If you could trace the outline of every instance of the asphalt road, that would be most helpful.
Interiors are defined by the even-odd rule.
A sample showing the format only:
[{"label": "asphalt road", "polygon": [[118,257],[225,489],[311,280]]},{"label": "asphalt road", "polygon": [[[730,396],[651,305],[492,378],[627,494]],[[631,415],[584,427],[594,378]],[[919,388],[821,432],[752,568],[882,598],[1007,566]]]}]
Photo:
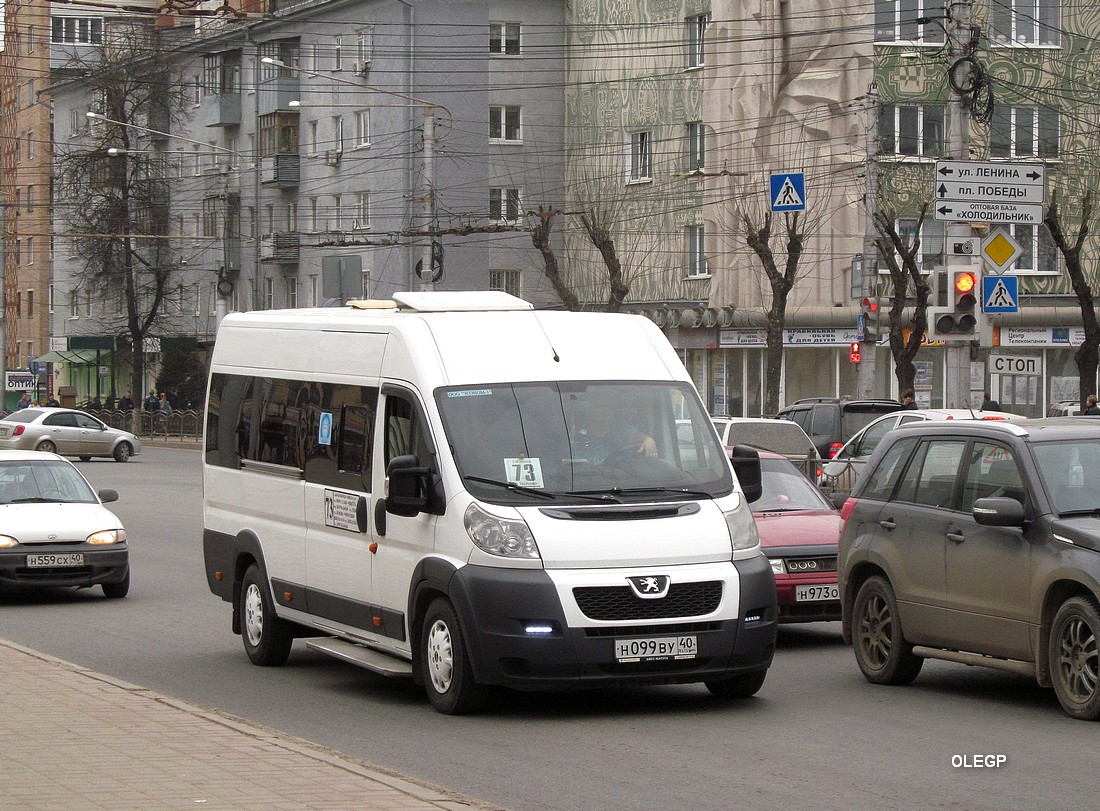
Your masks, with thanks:
[{"label": "asphalt road", "polygon": [[[1063,717],[1052,693],[1012,674],[931,661],[911,687],[879,687],[865,683],[835,623],[781,629],[775,663],[759,696],[742,702],[718,703],[701,685],[551,694],[496,693],[489,710],[472,717],[439,716],[412,682],[389,680],[296,646],[287,667],[254,668],[230,628],[230,607],[208,592],[202,568],[200,457],[196,451],[151,448],[127,464],[99,461],[78,464],[96,487],[116,487],[122,499],[112,506],[124,520],[132,543],[132,589],[125,601],[106,600],[100,589],[0,595],[0,636],[160,692],[280,729],[406,775],[517,811],[802,809],[927,808],[1009,809],[1091,807],[1095,802],[1100,727]],[[5,690],[32,688],[7,683]]]}]

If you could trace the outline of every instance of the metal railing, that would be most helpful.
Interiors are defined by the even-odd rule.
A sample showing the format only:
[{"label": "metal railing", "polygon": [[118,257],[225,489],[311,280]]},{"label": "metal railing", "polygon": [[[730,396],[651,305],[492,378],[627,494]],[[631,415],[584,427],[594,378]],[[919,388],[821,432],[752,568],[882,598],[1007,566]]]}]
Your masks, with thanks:
[{"label": "metal railing", "polygon": [[137,409],[127,411],[105,410],[89,411],[111,427],[129,431],[141,437],[160,438],[200,438],[202,431],[202,412],[194,410],[173,410],[169,412],[148,412]]}]

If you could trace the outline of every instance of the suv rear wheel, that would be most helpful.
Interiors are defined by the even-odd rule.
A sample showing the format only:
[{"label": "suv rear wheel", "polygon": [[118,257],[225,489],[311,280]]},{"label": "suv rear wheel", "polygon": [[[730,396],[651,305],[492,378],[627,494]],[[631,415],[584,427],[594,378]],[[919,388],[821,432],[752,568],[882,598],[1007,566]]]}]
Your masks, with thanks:
[{"label": "suv rear wheel", "polygon": [[1097,646],[1100,635],[1100,612],[1092,599],[1078,596],[1068,599],[1059,609],[1054,618],[1048,645],[1051,676],[1056,695],[1064,711],[1075,719],[1092,721],[1100,719],[1100,651]]},{"label": "suv rear wheel", "polygon": [[872,683],[898,685],[911,683],[920,672],[924,659],[913,655],[912,646],[905,642],[893,588],[883,576],[873,576],[863,583],[856,597],[851,622],[851,630],[857,662],[866,679]]}]

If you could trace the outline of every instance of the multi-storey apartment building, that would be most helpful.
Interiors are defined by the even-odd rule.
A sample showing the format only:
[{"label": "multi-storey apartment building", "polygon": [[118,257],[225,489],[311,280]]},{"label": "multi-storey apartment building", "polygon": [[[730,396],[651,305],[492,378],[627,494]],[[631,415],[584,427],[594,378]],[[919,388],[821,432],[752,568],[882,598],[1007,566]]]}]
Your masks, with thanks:
[{"label": "multi-storey apartment building", "polygon": [[[153,335],[166,341],[188,336],[202,344],[213,336],[218,318],[227,311],[320,305],[331,299],[382,297],[407,289],[503,289],[542,304],[555,302],[526,228],[528,209],[542,205],[562,207],[562,8],[521,0],[494,5],[331,2],[287,4],[257,19],[214,18],[158,30],[186,96],[173,109],[124,121],[97,119],[103,110],[86,82],[76,79],[53,86],[55,137],[130,167],[155,159],[167,191],[167,229],[172,281]],[[123,313],[111,291],[88,290],[81,257],[60,239],[55,252],[56,297],[69,312],[54,333],[69,344],[97,335],[104,339],[124,333]],[[120,126],[131,136],[126,150],[107,142]],[[159,342],[146,343],[147,360],[154,365]],[[59,207],[55,227],[64,232],[64,207]]]}]

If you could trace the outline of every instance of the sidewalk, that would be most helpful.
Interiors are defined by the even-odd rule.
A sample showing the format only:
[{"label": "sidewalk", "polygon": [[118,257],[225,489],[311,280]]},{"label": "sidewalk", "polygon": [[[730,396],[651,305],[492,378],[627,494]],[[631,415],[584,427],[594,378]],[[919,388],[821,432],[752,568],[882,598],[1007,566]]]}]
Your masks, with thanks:
[{"label": "sidewalk", "polygon": [[494,807],[389,773],[296,738],[149,691],[0,639],[0,669],[6,684],[0,722],[0,748],[4,761],[0,809],[57,811],[61,809],[100,810],[203,809],[207,811],[296,811],[303,809],[374,811],[454,811],[465,809],[488,811]]}]

